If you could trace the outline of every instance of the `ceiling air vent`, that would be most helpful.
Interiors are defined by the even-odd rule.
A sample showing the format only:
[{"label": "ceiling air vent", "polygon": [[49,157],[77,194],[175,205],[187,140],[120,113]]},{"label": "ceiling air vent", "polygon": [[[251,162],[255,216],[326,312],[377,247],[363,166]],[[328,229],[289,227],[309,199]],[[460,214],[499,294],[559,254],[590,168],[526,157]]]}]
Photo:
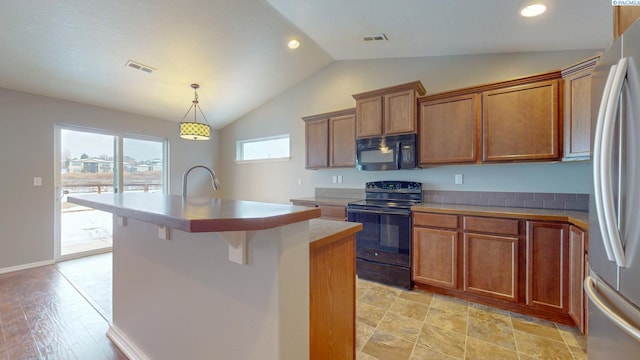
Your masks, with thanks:
[{"label": "ceiling air vent", "polygon": [[363,36],[363,41],[367,42],[374,41],[387,41],[388,39],[386,35],[384,34],[378,34],[374,35],[371,35]]},{"label": "ceiling air vent", "polygon": [[156,69],[152,67],[148,66],[132,60],[128,60],[126,64],[126,66],[127,66],[134,69],[140,70],[147,73],[151,73]]}]

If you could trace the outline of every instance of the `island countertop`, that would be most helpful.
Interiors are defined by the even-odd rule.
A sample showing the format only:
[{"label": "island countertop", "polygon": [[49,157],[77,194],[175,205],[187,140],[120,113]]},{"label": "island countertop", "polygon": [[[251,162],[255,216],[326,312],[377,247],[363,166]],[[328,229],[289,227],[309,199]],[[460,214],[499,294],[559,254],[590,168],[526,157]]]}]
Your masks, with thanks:
[{"label": "island countertop", "polygon": [[94,194],[71,196],[67,197],[69,202],[112,213],[122,217],[127,217],[187,232],[213,232],[259,230],[268,229],[320,217],[321,213],[320,209],[299,206],[236,200],[196,197],[187,197],[158,193],[122,193]]}]

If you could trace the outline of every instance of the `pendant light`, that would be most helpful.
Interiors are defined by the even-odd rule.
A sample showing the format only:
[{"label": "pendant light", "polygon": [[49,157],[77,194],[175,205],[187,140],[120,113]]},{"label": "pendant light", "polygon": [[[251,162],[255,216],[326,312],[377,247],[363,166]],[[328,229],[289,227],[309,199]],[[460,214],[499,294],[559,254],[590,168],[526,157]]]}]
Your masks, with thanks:
[{"label": "pendant light", "polygon": [[[199,85],[194,83],[190,85],[194,90],[194,99],[190,108],[188,109],[180,123],[180,137],[184,139],[193,140],[210,140],[210,126],[199,105],[197,91]],[[194,111],[194,117],[193,121],[185,121],[185,119],[193,107]],[[200,112],[205,122],[206,123],[197,123],[197,112]]]}]

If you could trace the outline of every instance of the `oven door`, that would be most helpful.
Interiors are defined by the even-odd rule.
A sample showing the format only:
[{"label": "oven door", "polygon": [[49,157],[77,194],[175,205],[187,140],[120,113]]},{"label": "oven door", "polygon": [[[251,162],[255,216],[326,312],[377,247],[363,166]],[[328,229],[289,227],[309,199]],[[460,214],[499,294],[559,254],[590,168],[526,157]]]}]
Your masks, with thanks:
[{"label": "oven door", "polygon": [[409,210],[395,210],[389,209],[379,210],[348,208],[348,220],[351,222],[358,222],[363,224],[363,230],[356,234],[356,257],[364,260],[386,264],[410,268],[411,219]]}]

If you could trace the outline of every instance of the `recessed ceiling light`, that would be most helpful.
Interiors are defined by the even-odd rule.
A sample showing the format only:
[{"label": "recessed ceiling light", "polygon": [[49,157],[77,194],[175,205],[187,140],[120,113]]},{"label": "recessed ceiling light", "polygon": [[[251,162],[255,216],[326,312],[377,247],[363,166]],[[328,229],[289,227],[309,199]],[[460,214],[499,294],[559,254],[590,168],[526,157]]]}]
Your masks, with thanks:
[{"label": "recessed ceiling light", "polygon": [[547,9],[546,5],[542,4],[533,4],[523,8],[520,12],[520,14],[525,17],[534,17],[543,14],[546,10]]},{"label": "recessed ceiling light", "polygon": [[288,42],[288,47],[291,49],[297,49],[300,45],[300,41],[296,39],[293,39]]}]

